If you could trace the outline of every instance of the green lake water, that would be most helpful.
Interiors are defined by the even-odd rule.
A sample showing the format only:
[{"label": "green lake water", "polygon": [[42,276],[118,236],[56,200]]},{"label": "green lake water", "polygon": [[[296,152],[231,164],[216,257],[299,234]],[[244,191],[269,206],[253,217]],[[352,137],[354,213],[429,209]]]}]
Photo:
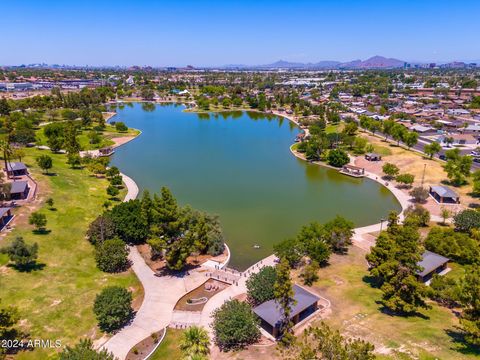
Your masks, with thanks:
[{"label": "green lake water", "polygon": [[[301,226],[313,220],[324,222],[339,214],[351,220],[359,227],[376,223],[391,210],[400,210],[400,205],[389,191],[377,183],[367,179],[356,179],[340,174],[336,171],[308,163],[293,156],[289,149],[300,130],[286,119],[253,113],[240,112],[204,115],[183,112],[184,107],[177,105],[157,105],[148,112],[138,103],[117,110],[119,114],[112,120],[125,122],[128,126],[140,129],[142,133],[138,138],[117,149],[111,163],[135,180],[141,190],[146,189],[157,193],[162,186],[170,187],[180,204],[189,204],[195,208],[219,215],[227,242],[232,252],[231,266],[242,269],[271,253],[273,244],[295,234]],[[255,244],[261,245],[259,249],[253,248]]]}]

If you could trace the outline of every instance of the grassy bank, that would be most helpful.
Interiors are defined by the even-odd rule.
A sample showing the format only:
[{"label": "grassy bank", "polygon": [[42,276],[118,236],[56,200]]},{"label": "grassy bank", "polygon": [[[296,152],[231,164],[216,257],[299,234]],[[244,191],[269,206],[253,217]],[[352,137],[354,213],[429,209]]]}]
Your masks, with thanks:
[{"label": "grassy bank", "polygon": [[[107,180],[94,178],[85,170],[73,170],[68,167],[65,156],[35,149],[26,149],[27,156],[23,159],[39,184],[39,196],[42,201],[36,204],[47,217],[49,233],[41,235],[33,233],[28,221],[29,210],[26,206],[16,210],[18,216],[14,224],[14,230],[7,237],[0,240],[1,247],[17,236],[23,236],[27,243],[37,242],[39,246],[39,256],[38,263],[44,267],[26,274],[5,265],[7,260],[3,254],[0,261],[2,275],[0,281],[2,303],[18,306],[21,316],[21,328],[29,333],[31,338],[42,339],[61,339],[63,345],[76,343],[81,337],[87,336],[95,339],[102,336],[97,327],[92,307],[95,296],[103,287],[111,285],[121,285],[129,288],[139,295],[141,291],[141,286],[132,272],[113,275],[104,273],[96,268],[93,253],[93,247],[85,238],[85,233],[89,223],[102,211],[102,204],[108,199],[105,190],[108,185]],[[49,154],[53,159],[52,175],[43,175],[33,159],[40,154]],[[20,353],[18,359],[44,359],[56,350],[37,350]],[[56,211],[49,210],[42,202],[48,197],[54,198]]]},{"label": "grassy bank", "polygon": [[166,359],[173,360],[179,360],[183,358],[183,356],[179,346],[182,338],[183,330],[175,329],[167,329],[167,332],[162,342],[155,351],[149,359],[150,360],[162,360]]}]

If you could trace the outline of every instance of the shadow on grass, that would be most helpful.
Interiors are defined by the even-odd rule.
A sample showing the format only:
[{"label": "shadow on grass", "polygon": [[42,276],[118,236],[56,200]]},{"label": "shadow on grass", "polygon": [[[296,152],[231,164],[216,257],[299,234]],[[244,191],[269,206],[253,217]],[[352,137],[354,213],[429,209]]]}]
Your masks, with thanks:
[{"label": "shadow on grass", "polygon": [[176,270],[168,269],[166,266],[161,268],[157,268],[155,274],[154,272],[154,276],[160,277],[165,276],[170,276],[179,278],[183,278],[187,275],[188,275],[189,271],[193,270],[199,267],[199,265],[188,264],[181,270]]},{"label": "shadow on grass", "polygon": [[34,262],[36,263],[32,263],[23,265],[9,264],[8,267],[12,268],[20,272],[25,273],[30,273],[30,272],[43,270],[46,266],[46,264],[44,263],[40,263]]},{"label": "shadow on grass", "polygon": [[47,229],[37,229],[33,230],[33,232],[35,235],[49,235],[47,234],[51,233],[51,230]]},{"label": "shadow on grass", "polygon": [[451,338],[454,343],[454,345],[451,349],[459,352],[466,355],[480,355],[480,346],[471,345],[466,342],[465,338],[465,334],[460,327],[455,327],[452,329],[446,329],[445,331],[447,335]]},{"label": "shadow on grass", "polygon": [[366,275],[362,277],[362,281],[367,284],[371,286],[373,288],[380,288],[381,284],[379,280],[373,276],[369,275]]},{"label": "shadow on grass", "polygon": [[409,313],[400,312],[394,311],[384,306],[381,302],[381,301],[378,300],[374,302],[379,305],[379,310],[384,314],[392,317],[411,318],[416,317],[420,318],[424,320],[428,320],[431,318],[430,317],[422,313],[417,311]]}]

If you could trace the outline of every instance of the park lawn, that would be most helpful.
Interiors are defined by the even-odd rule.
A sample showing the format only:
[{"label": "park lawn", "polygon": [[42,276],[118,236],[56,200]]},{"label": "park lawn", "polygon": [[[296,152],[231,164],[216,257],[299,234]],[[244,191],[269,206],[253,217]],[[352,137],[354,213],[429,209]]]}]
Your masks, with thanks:
[{"label": "park lawn", "polygon": [[[383,137],[374,136],[362,131],[361,135],[374,145],[374,148],[386,148],[390,150],[390,154],[382,154],[384,162],[389,162],[397,165],[400,169],[401,173],[409,173],[415,176],[415,186],[419,186],[423,175],[424,167],[426,163],[425,172],[425,186],[436,185],[440,184],[448,180],[447,175],[443,168],[444,162],[437,159],[430,159],[415,151],[407,149],[402,146],[397,146],[396,143],[386,142]],[[450,185],[460,196],[460,202],[465,205],[474,204],[480,204],[479,198],[474,198],[469,195],[472,191],[472,185],[470,179],[467,185],[459,187],[454,187]]]},{"label": "park lawn", "polygon": [[325,131],[327,134],[332,133],[340,133],[343,129],[344,127],[344,123],[341,122],[337,124],[327,124],[326,128],[325,126]]},{"label": "park lawn", "polygon": [[332,305],[332,313],[325,319],[326,323],[338,329],[345,335],[352,337],[361,338],[374,344],[377,352],[386,358],[403,359],[406,353],[420,359],[472,359],[477,358],[479,354],[465,353],[454,350],[460,348],[447,333],[455,330],[458,321],[451,311],[430,301],[433,309],[420,311],[426,317],[403,317],[391,316],[381,312],[381,305],[377,303],[381,298],[381,291],[372,287],[364,281],[364,277],[368,275],[365,257],[366,251],[353,246],[346,256],[333,255],[329,266],[322,268],[319,272],[320,279],[313,286],[313,290],[330,300]]},{"label": "park lawn", "polygon": [[[24,159],[32,175],[39,182],[39,195],[43,202],[48,197],[52,197],[55,203],[53,211],[42,205],[40,211],[47,216],[47,228],[50,232],[44,235],[34,234],[31,227],[27,222],[28,214],[18,216],[13,225],[15,229],[7,237],[0,240],[0,244],[4,245],[17,236],[23,236],[27,243],[37,242],[39,246],[39,256],[38,263],[45,267],[28,273],[20,272],[8,266],[2,266],[0,282],[2,303],[18,306],[21,317],[21,329],[28,332],[31,339],[60,339],[63,345],[71,345],[86,336],[96,340],[103,335],[96,326],[96,322],[92,309],[95,296],[106,286],[117,285],[126,287],[134,292],[134,297],[141,296],[142,288],[136,277],[132,271],[119,274],[106,274],[96,268],[93,247],[85,238],[85,233],[89,223],[102,211],[102,205],[107,199],[106,189],[108,181],[92,177],[86,170],[71,170],[66,163],[66,155],[52,154],[48,151],[30,148],[25,150],[27,155]],[[49,154],[53,159],[53,167],[50,171],[53,175],[43,175],[33,159],[40,154]],[[18,359],[43,359],[54,354],[54,350],[47,350],[20,353]],[[6,263],[4,256],[0,264]],[[16,211],[25,211],[24,207]],[[126,194],[124,189],[121,194]]]},{"label": "park lawn", "polygon": [[166,359],[173,360],[179,360],[183,358],[183,355],[180,349],[180,343],[182,338],[183,330],[177,329],[172,329],[168,328],[165,337],[161,343],[149,359],[150,360],[162,360]]}]

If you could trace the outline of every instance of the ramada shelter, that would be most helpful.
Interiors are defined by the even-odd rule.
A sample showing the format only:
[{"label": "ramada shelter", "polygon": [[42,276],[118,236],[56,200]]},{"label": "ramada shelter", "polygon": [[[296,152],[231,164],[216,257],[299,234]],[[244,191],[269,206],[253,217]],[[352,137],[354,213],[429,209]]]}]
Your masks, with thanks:
[{"label": "ramada shelter", "polygon": [[417,273],[418,280],[425,283],[429,282],[434,274],[440,274],[444,273],[447,269],[449,259],[443,256],[427,250],[422,254],[422,260],[416,264],[423,269]]},{"label": "ramada shelter", "polygon": [[9,162],[6,169],[4,169],[9,177],[21,176],[26,175],[28,174],[28,170],[26,165],[24,163],[20,162]]},{"label": "ramada shelter", "polygon": [[3,229],[11,219],[13,216],[11,212],[11,209],[6,207],[1,207],[0,210],[0,229]]},{"label": "ramada shelter", "polygon": [[29,193],[30,187],[29,189],[28,182],[26,181],[15,181],[11,183],[10,195],[10,199],[15,200],[23,200],[27,198]]},{"label": "ramada shelter", "polygon": [[436,186],[430,186],[429,194],[439,203],[446,204],[456,204],[460,203],[460,198],[458,194],[447,186],[438,185]]},{"label": "ramada shelter", "polygon": [[[297,324],[318,310],[319,308],[318,303],[321,298],[297,285],[293,285],[294,297],[296,301],[295,305],[292,306],[290,317],[291,321],[295,324]],[[278,338],[280,334],[280,328],[282,320],[282,312],[279,304],[274,299],[261,304],[253,309],[254,312],[260,320],[260,324],[263,329],[275,338]]]}]

